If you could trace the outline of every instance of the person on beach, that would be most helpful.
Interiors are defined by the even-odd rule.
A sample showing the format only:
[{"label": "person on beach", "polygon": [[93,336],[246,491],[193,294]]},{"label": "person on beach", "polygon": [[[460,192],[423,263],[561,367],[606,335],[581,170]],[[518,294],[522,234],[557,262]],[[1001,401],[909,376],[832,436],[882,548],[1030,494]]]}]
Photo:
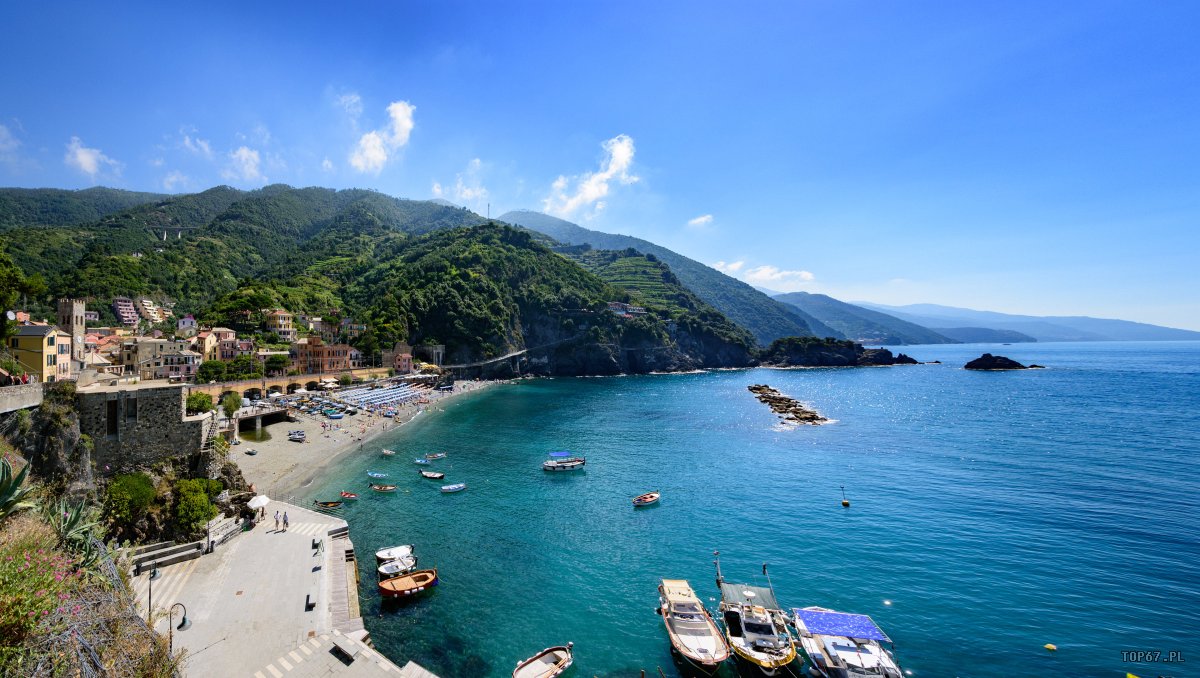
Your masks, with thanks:
[{"label": "person on beach", "polygon": [[284,512],[283,517],[283,528],[286,532],[289,526],[289,521],[288,516],[286,512]]},{"label": "person on beach", "polygon": [[279,532],[280,526],[280,514],[277,510],[274,515],[275,523],[275,530]]}]

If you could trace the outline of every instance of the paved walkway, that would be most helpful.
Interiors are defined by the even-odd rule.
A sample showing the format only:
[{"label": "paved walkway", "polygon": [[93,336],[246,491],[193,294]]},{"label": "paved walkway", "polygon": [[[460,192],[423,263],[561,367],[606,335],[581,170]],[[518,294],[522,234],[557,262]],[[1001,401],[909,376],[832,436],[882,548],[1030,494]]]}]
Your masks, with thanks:
[{"label": "paved walkway", "polygon": [[[173,631],[173,649],[188,651],[183,668],[186,677],[218,676],[222,677],[341,676],[409,675],[365,645],[352,662],[334,649],[334,640],[361,627],[361,619],[348,619],[347,598],[357,599],[357,591],[346,591],[345,538],[332,540],[327,533],[346,527],[344,520],[275,501],[266,507],[267,520],[249,532],[238,535],[209,555],[160,569],[160,578],[151,583],[148,573],[132,578],[134,594],[144,615],[151,594],[155,611],[166,611],[176,602],[185,604],[192,626],[185,631]],[[289,513],[290,529],[275,531],[273,516],[276,511]],[[169,625],[165,617],[155,622],[156,630],[167,636]],[[324,541],[321,550],[312,549],[313,539]],[[177,626],[181,615],[177,608],[174,621]],[[365,631],[350,634],[360,639]]]}]

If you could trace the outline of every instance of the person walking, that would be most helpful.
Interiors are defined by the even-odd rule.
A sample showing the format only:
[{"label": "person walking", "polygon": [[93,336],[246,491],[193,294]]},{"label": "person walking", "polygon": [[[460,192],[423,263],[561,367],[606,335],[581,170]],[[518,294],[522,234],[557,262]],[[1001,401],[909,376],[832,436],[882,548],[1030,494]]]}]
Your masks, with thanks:
[{"label": "person walking", "polygon": [[283,515],[283,528],[286,532],[289,526],[289,521],[288,516],[286,512],[284,512]]},{"label": "person walking", "polygon": [[274,515],[275,523],[275,530],[279,532],[280,526],[280,512],[276,511]]}]

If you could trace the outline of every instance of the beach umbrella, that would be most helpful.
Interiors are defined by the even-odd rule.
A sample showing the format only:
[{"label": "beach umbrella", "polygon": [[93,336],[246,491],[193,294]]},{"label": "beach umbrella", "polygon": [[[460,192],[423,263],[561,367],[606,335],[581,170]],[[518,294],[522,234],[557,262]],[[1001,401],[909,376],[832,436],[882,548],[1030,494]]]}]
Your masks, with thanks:
[{"label": "beach umbrella", "polygon": [[264,507],[271,501],[266,495],[257,495],[248,502],[247,506],[252,509],[256,509]]}]

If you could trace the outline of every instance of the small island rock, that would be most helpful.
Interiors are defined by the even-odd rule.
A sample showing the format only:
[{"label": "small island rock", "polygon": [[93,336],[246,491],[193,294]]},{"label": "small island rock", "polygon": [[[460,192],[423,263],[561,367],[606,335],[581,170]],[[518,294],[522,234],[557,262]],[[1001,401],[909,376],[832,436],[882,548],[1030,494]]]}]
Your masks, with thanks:
[{"label": "small island rock", "polygon": [[994,356],[989,353],[985,353],[981,357],[971,361],[965,365],[965,369],[978,370],[1007,370],[1028,369],[1027,366],[1003,356]]}]

